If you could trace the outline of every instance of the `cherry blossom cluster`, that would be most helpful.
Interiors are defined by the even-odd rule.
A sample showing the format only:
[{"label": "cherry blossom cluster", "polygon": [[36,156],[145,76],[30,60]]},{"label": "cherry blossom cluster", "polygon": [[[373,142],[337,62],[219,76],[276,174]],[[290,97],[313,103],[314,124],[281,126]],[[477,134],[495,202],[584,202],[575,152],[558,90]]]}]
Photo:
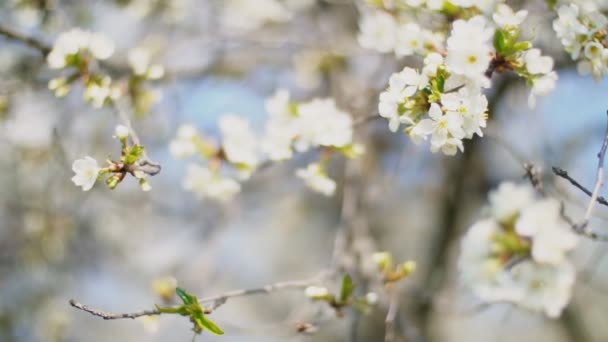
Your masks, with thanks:
[{"label": "cherry blossom cluster", "polygon": [[51,69],[65,70],[66,75],[49,80],[49,89],[53,90],[58,98],[68,94],[74,82],[81,81],[84,86],[84,99],[94,107],[99,108],[110,102],[118,99],[127,93],[131,96],[135,110],[139,114],[147,112],[151,105],[158,99],[158,95],[154,92],[147,90],[144,85],[144,81],[161,79],[164,74],[164,69],[161,65],[152,63],[149,51],[141,47],[128,51],[128,61],[133,73],[125,86],[113,81],[110,76],[98,71],[97,64],[111,57],[115,51],[114,43],[105,35],[76,28],[59,35],[47,57],[47,63]]},{"label": "cherry blossom cluster", "polygon": [[120,141],[122,146],[120,159],[117,161],[107,160],[108,166],[102,168],[94,158],[86,156],[73,162],[72,169],[75,174],[72,178],[72,182],[77,186],[81,187],[83,191],[88,191],[92,189],[96,182],[107,176],[105,182],[110,189],[115,189],[119,183],[123,181],[127,174],[130,174],[137,179],[140,186],[143,191],[150,191],[151,187],[146,179],[148,174],[144,169],[148,162],[144,161],[144,147],[130,142],[131,130],[127,127],[119,124],[116,128],[114,137]]},{"label": "cherry blossom cluster", "polygon": [[390,131],[396,132],[400,124],[409,125],[406,129],[413,142],[418,143],[425,140],[430,136],[431,149],[433,153],[440,151],[447,155],[453,155],[464,149],[462,139],[471,138],[476,134],[482,136],[481,128],[486,126],[488,101],[475,83],[460,76],[450,76],[440,54],[429,54],[425,60],[425,68],[420,72],[414,69],[407,67],[402,71],[391,76],[388,89],[380,95],[379,110],[380,116],[388,119]]},{"label": "cherry blossom cluster", "polygon": [[606,27],[608,23],[607,17],[601,13],[594,2],[580,7],[576,4],[561,5],[557,10],[558,16],[553,23],[553,27],[558,37],[566,50],[574,61],[578,61],[578,70],[580,74],[585,75],[593,74],[594,79],[599,80],[608,72],[608,50],[606,47],[608,43],[606,39],[607,35]]},{"label": "cherry blossom cluster", "polygon": [[355,157],[362,153],[362,147],[353,143],[353,121],[351,116],[337,107],[333,99],[315,99],[301,103],[290,101],[290,94],[285,90],[278,90],[274,95],[267,99],[266,106],[269,116],[263,136],[259,137],[254,133],[246,120],[234,114],[225,114],[219,121],[221,140],[220,144],[201,134],[192,125],[183,125],[178,129],[176,138],[170,143],[170,152],[175,158],[182,159],[197,155],[206,162],[206,166],[195,164],[190,165],[183,186],[187,190],[194,192],[199,196],[224,201],[228,200],[240,191],[239,180],[247,180],[256,169],[264,163],[285,161],[291,158],[295,152],[303,152],[313,149],[321,149],[321,160],[296,171],[296,175],[303,180],[312,189],[329,197],[335,192],[336,184],[327,174],[325,166],[331,152],[337,152],[349,157]]},{"label": "cherry blossom cluster", "polygon": [[[488,2],[454,1],[444,3],[438,11],[443,14],[456,13],[465,19],[458,19],[452,22],[446,39],[423,41],[423,37],[440,37],[443,33],[423,33],[411,23],[407,23],[396,33],[386,29],[395,19],[394,12],[387,12],[384,7],[372,14],[386,23],[370,23],[363,18],[359,40],[362,45],[384,52],[394,51],[399,55],[416,54],[424,56],[422,70],[407,67],[390,77],[388,88],[380,94],[378,110],[381,116],[389,120],[389,129],[395,133],[401,124],[407,125],[405,130],[415,143],[430,139],[432,153],[440,151],[449,156],[464,150],[463,140],[483,135],[482,128],[486,127],[488,102],[482,89],[491,87],[491,74],[511,70],[526,80],[531,89],[529,103],[532,108],[536,104],[536,96],[548,94],[555,86],[557,75],[553,70],[553,58],[542,56],[540,50],[532,48],[531,42],[520,40],[520,25],[528,15],[526,11],[515,12],[503,3],[486,6]],[[395,4],[397,9],[409,10],[415,3],[421,6],[424,1],[411,1],[405,6]],[[491,14],[482,15],[489,8]],[[368,44],[372,41],[383,46]]]},{"label": "cherry blossom cluster", "polygon": [[47,57],[48,66],[52,69],[62,69],[70,71],[68,75],[52,79],[49,83],[49,88],[55,92],[56,96],[62,97],[68,94],[72,83],[81,79],[85,87],[84,96],[85,101],[89,102],[96,108],[100,108],[107,102],[120,96],[120,90],[112,84],[112,80],[109,76],[98,73],[92,71],[91,65],[98,61],[105,60],[112,56],[115,50],[114,43],[103,34],[91,32],[76,28],[59,35]]},{"label": "cherry blossom cluster", "polygon": [[484,302],[510,302],[528,310],[544,312],[548,317],[557,318],[570,300],[572,287],[575,281],[575,270],[567,255],[577,246],[578,238],[561,214],[561,205],[557,200],[550,198],[538,198],[530,185],[521,185],[505,182],[489,195],[489,216],[472,225],[462,240],[458,266],[464,283],[471,288],[474,294]]}]

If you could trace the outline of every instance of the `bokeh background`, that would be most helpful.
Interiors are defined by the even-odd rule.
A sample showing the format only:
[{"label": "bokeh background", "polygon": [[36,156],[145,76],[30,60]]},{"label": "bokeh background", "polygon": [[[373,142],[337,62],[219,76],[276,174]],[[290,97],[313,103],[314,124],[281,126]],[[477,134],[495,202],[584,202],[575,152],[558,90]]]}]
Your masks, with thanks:
[{"label": "bokeh background", "polygon": [[[313,151],[256,173],[236,199],[226,204],[198,200],[180,187],[187,162],[172,160],[167,147],[180,123],[190,123],[210,136],[217,135],[217,118],[231,112],[247,118],[259,133],[267,116],[263,101],[279,87],[289,88],[297,99],[331,96],[355,117],[364,118],[376,112],[377,97],[392,72],[420,61],[383,56],[358,47],[356,37],[360,6],[349,0],[283,0],[290,14],[273,14],[262,0],[1,0],[0,24],[51,43],[58,33],[77,26],[109,34],[118,48],[110,63],[125,66],[127,49],[140,45],[154,51],[154,59],[166,67],[166,77],[149,85],[159,98],[147,113],[132,120],[151,157],[164,165],[161,173],[150,180],[153,191],[144,194],[130,178],[113,192],[100,185],[85,193],[71,183],[71,162],[86,154],[101,160],[119,148],[111,136],[119,118],[111,109],[95,110],[83,103],[77,88],[65,99],[56,99],[46,86],[53,73],[36,50],[0,37],[0,341],[189,341],[192,336],[188,319],[170,316],[153,319],[105,321],[69,307],[71,298],[110,312],[131,312],[162,303],[152,284],[169,276],[191,292],[207,297],[234,289],[256,287],[284,280],[306,279],[331,266],[336,235],[346,224],[356,232],[345,241],[350,252],[339,262],[347,267],[364,266],[353,274],[360,291],[377,291],[381,299],[367,316],[351,313],[337,319],[330,309],[307,300],[301,290],[231,299],[211,316],[227,335],[198,337],[206,341],[382,341],[388,297],[366,277],[364,258],[374,251],[390,251],[398,260],[416,260],[419,269],[401,287],[397,329],[401,341],[603,341],[607,340],[608,284],[603,243],[584,241],[575,255],[580,272],[572,302],[560,320],[551,320],[505,304],[482,306],[459,284],[455,264],[461,235],[482,211],[488,191],[504,180],[523,181],[522,160],[542,167],[546,191],[565,200],[569,214],[577,218],[586,202],[586,197],[549,173],[552,165],[563,167],[584,184],[593,184],[597,152],[606,126],[608,84],[577,75],[550,30],[551,15],[542,2],[512,1],[514,8],[527,7],[531,12],[525,33],[557,60],[559,77],[555,92],[541,99],[533,111],[526,106],[528,90],[522,81],[506,75],[494,75],[494,89],[488,93],[492,111],[486,137],[467,143],[465,153],[452,158],[431,154],[426,147],[413,145],[405,135],[390,133],[384,120],[374,120],[357,129],[357,139],[365,144],[368,153],[358,162],[332,158],[330,175],[338,181],[337,195],[329,199],[308,191],[292,173],[319,156]],[[294,330],[297,321],[318,323],[317,333],[300,335]],[[599,208],[591,226],[604,230],[608,213]],[[356,208],[345,220],[344,210]]]}]

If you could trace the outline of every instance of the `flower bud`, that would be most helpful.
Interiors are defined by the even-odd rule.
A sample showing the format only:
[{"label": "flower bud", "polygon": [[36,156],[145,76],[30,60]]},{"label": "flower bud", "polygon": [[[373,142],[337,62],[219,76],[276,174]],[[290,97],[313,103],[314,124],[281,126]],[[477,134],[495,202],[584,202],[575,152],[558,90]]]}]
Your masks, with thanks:
[{"label": "flower bud", "polygon": [[130,135],[130,131],[129,128],[123,125],[117,125],[115,129],[115,136],[120,139],[125,139]]}]

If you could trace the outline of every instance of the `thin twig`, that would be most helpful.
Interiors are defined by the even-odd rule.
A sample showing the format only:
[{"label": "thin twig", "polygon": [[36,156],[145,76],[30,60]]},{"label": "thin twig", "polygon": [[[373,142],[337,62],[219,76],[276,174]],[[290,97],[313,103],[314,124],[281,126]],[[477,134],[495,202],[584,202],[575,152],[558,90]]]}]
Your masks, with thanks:
[{"label": "thin twig", "polygon": [[397,288],[393,288],[390,292],[390,297],[389,306],[387,314],[385,321],[385,342],[391,342],[395,341],[396,335],[396,331],[395,322],[398,312],[400,303],[399,300],[399,294]]},{"label": "thin twig", "polygon": [[[604,163],[606,152],[608,148],[608,123],[602,144],[601,148],[597,155],[598,161],[598,165],[597,169],[596,180],[593,192],[592,192],[590,201],[585,214],[583,224],[586,227],[591,217],[592,212],[598,198],[600,190],[604,183]],[[607,114],[608,117],[608,111]]]},{"label": "thin twig", "polygon": [[7,27],[0,24],[0,36],[4,36],[8,39],[21,42],[33,48],[38,50],[45,56],[52,50],[51,46],[36,38],[22,34]]},{"label": "thin twig", "polygon": [[[561,168],[557,167],[552,167],[553,172],[555,175],[568,181],[574,186],[580,190],[588,196],[592,196],[592,191],[591,191],[581,184],[578,181],[571,177],[567,171]],[[597,202],[603,205],[608,206],[608,200],[601,196],[598,196],[596,199]]]},{"label": "thin twig", "polygon": [[[282,290],[293,289],[301,289],[309,286],[319,281],[323,273],[308,280],[285,281],[272,284],[257,288],[247,289],[242,289],[231,291],[218,295],[199,299],[199,303],[213,303],[203,309],[206,313],[210,313],[225,303],[230,298],[240,297],[261,294],[268,294]],[[133,319],[144,316],[148,316],[161,315],[160,311],[156,309],[139,311],[130,313],[112,313],[103,311],[83,304],[71,298],[69,302],[72,307],[89,313],[94,316],[102,318],[105,320],[126,319]]]},{"label": "thin twig", "polygon": [[[138,135],[133,128],[127,112],[126,106],[122,105],[119,101],[113,101],[114,106],[118,114],[120,119],[127,128],[129,129],[131,138],[134,144],[137,145],[142,146]],[[145,149],[143,153],[142,160],[138,164],[138,169],[143,172],[152,176],[158,174],[161,170],[161,165],[158,163],[151,160],[148,155]]]}]

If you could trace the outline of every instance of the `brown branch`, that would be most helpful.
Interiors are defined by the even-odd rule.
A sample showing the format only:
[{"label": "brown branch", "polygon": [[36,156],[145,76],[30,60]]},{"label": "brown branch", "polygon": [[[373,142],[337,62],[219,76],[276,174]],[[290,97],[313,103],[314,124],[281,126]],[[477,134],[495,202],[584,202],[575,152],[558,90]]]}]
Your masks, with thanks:
[{"label": "brown branch", "polygon": [[[308,280],[285,281],[272,284],[257,288],[247,289],[242,289],[231,291],[218,295],[199,299],[199,304],[210,303],[212,304],[204,308],[205,313],[210,313],[225,303],[230,298],[240,297],[261,294],[270,294],[274,292],[290,289],[302,289],[314,284],[320,280],[324,275],[323,271],[322,273]],[[73,299],[68,302],[72,307],[89,313],[94,316],[102,318],[105,320],[126,319],[133,319],[144,316],[148,316],[161,315],[160,311],[156,309],[146,310],[128,313],[112,313],[100,310],[83,304]]]},{"label": "brown branch", "polygon": [[[575,179],[569,175],[567,171],[561,168],[557,167],[552,167],[552,170],[555,175],[568,181],[574,186],[580,190],[587,195],[592,197],[592,191],[591,191],[581,184]],[[596,199],[597,202],[603,205],[608,206],[608,200],[601,196],[598,196]]]},{"label": "brown branch", "polygon": [[48,55],[52,48],[51,46],[40,40],[36,38],[29,36],[25,35],[5,26],[0,24],[0,36],[3,36],[10,40],[17,41],[21,42],[28,46],[38,50],[44,56]]},{"label": "brown branch", "polygon": [[75,308],[89,313],[93,315],[105,319],[103,320],[126,319],[134,319],[142,316],[146,316],[161,315],[160,311],[156,310],[145,310],[137,312],[129,313],[111,313],[90,307],[74,300],[75,299],[70,299],[69,302],[70,305]]}]

